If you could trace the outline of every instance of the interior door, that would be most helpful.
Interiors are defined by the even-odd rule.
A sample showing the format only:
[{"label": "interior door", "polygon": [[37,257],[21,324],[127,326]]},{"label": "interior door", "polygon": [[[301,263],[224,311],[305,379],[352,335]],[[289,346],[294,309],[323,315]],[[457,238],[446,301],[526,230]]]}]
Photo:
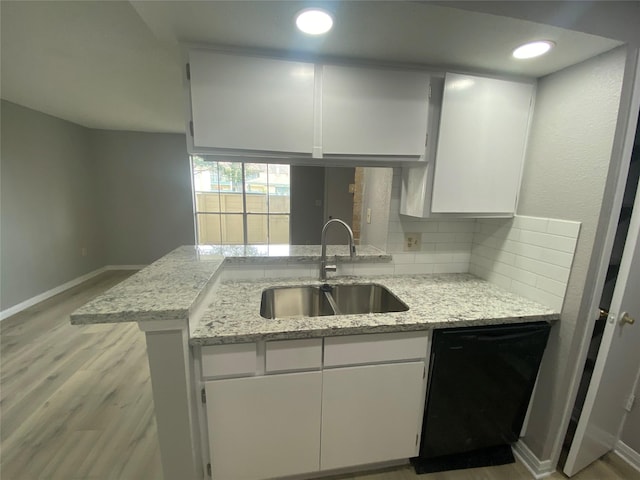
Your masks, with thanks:
[{"label": "interior door", "polygon": [[[633,390],[636,375],[640,365],[640,294],[640,192],[636,196],[628,234],[609,315],[589,388],[574,438],[564,468],[564,473],[570,476],[579,471],[612,449],[619,437],[626,413],[625,406]],[[632,318],[638,320],[636,325],[630,323]],[[622,319],[625,312],[627,321]]]}]

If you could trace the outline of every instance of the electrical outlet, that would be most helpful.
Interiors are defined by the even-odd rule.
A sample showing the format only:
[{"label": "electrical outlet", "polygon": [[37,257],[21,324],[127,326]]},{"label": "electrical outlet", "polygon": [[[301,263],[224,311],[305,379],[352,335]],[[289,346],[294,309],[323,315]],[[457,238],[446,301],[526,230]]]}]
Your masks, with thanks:
[{"label": "electrical outlet", "polygon": [[369,224],[371,223],[371,208],[367,208],[366,213],[366,223]]},{"label": "electrical outlet", "polygon": [[421,245],[421,233],[405,233],[404,251],[420,251]]}]

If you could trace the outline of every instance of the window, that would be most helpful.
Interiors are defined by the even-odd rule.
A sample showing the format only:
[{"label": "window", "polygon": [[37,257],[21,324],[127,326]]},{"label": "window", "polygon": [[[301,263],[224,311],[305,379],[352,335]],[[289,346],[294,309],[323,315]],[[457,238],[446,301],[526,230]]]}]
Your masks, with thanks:
[{"label": "window", "polygon": [[200,156],[191,156],[192,163],[197,239],[197,244],[289,244],[290,194],[290,174],[289,165],[212,161]]}]

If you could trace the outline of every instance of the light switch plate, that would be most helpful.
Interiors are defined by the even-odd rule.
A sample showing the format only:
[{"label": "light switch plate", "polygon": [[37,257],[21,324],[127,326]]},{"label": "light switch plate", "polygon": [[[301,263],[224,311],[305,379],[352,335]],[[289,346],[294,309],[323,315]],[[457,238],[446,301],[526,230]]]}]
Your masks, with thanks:
[{"label": "light switch plate", "polygon": [[404,251],[420,251],[421,247],[421,233],[405,233]]},{"label": "light switch plate", "polygon": [[366,223],[369,224],[371,223],[371,208],[367,208],[366,213]]}]

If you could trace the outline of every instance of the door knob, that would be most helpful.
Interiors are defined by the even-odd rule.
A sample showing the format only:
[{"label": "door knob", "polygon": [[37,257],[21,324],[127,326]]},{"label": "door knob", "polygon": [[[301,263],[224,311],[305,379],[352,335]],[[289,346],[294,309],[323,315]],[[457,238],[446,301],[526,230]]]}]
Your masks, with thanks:
[{"label": "door knob", "polygon": [[620,323],[623,324],[628,323],[629,325],[633,325],[635,321],[635,319],[630,316],[627,312],[623,312],[621,316],[621,318]]}]

